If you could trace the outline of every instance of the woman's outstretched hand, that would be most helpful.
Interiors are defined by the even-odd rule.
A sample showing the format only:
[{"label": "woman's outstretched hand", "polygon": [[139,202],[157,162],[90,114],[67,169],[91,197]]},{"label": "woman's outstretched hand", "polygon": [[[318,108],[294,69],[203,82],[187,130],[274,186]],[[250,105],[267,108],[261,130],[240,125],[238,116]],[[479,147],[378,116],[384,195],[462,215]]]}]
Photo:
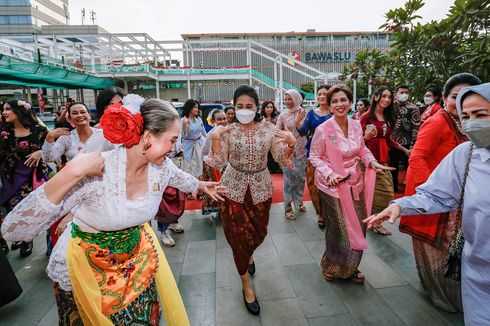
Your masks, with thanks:
[{"label": "woman's outstretched hand", "polygon": [[224,198],[220,195],[226,194],[228,189],[224,186],[220,186],[220,182],[208,182],[200,181],[198,189],[200,192],[204,192],[214,200],[217,201],[224,201]]},{"label": "woman's outstretched hand", "polygon": [[371,229],[380,225],[383,221],[388,220],[389,220],[389,222],[393,224],[396,220],[396,219],[400,217],[400,207],[397,203],[392,203],[385,209],[381,212],[377,214],[372,215],[362,221],[366,223],[368,228]]},{"label": "woman's outstretched hand", "polygon": [[391,171],[395,170],[395,168],[386,166],[381,164],[376,161],[372,161],[370,164],[371,167],[376,170],[377,173],[383,173],[386,171]]}]

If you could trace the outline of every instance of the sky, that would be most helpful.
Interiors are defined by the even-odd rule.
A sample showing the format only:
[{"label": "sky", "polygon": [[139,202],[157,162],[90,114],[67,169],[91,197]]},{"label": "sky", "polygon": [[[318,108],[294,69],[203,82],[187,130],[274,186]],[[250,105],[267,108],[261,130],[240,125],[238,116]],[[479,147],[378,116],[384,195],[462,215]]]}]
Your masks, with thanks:
[{"label": "sky", "polygon": [[[318,32],[345,31],[376,31],[385,21],[385,13],[404,4],[405,0],[283,0],[279,1],[257,0],[236,1],[200,0],[120,0],[116,1],[100,0],[69,0],[70,24],[81,24],[81,9],[86,8],[85,24],[93,24],[89,19],[89,11],[96,11],[96,23],[111,33],[146,33],[156,40],[181,40],[181,34],[214,33],[287,32],[303,32],[309,29],[314,29]],[[426,0],[426,5],[419,11],[424,21],[439,20],[445,17],[454,0]]]}]

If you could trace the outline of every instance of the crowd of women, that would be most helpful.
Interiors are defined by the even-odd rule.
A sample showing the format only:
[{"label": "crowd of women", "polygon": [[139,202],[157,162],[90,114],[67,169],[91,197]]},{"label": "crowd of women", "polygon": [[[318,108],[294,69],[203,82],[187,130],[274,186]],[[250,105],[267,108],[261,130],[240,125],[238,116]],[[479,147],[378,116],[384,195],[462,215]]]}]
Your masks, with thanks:
[{"label": "crowd of women", "polygon": [[[325,231],[325,250],[320,262],[325,280],[348,279],[361,285],[366,278],[358,268],[367,245],[366,226],[383,235],[391,234],[380,224],[385,220],[392,222],[401,215],[400,231],[412,236],[417,267],[422,284],[434,305],[449,312],[464,311],[468,325],[486,324],[490,319],[486,303],[490,302],[489,232],[484,223],[490,204],[482,186],[490,180],[490,86],[467,72],[450,77],[444,86],[441,105],[436,104],[437,88],[428,89],[423,113],[408,102],[408,86],[400,85],[394,91],[382,86],[374,92],[371,101],[363,99],[356,103],[357,112],[350,117],[353,95],[348,87],[323,85],[317,89],[317,107],[309,110],[302,107],[303,98],[297,90],[288,90],[284,96],[285,111],[279,112],[272,100],[261,103],[254,87],[240,85],[233,94],[233,107],[209,112],[207,122],[213,128],[206,133],[199,102],[188,99],[180,115],[169,103],[155,99],[146,100],[114,88],[101,93],[96,106],[101,118],[97,127],[90,127],[88,108],[82,103],[74,102],[67,109],[67,118],[72,128],[59,128],[49,131],[38,122],[29,103],[14,100],[3,104],[0,140],[2,228],[0,268],[7,276],[9,267],[3,255],[9,251],[6,241],[14,241],[11,248],[20,247],[23,257],[32,252],[32,239],[49,229],[51,244],[55,244],[47,270],[54,283],[60,323],[69,325],[75,321],[97,325],[138,323],[157,324],[161,307],[169,325],[189,324],[183,303],[157,237],[147,223],[157,216],[161,242],[167,247],[176,244],[168,231],[184,232],[176,214],[170,206],[170,187],[191,201],[202,196],[202,214],[219,214],[242,285],[244,306],[253,315],[260,314],[260,306],[249,278],[261,269],[255,266],[253,254],[266,237],[273,190],[271,172],[282,170],[284,178],[284,219],[297,220],[297,212],[306,212],[303,195],[306,183],[312,200],[318,226]],[[389,166],[393,149],[408,157],[405,197],[394,201],[396,166]],[[56,162],[62,168],[50,179],[48,162]],[[172,219],[158,219],[159,214],[176,216]],[[10,292],[20,291],[10,281]]]}]

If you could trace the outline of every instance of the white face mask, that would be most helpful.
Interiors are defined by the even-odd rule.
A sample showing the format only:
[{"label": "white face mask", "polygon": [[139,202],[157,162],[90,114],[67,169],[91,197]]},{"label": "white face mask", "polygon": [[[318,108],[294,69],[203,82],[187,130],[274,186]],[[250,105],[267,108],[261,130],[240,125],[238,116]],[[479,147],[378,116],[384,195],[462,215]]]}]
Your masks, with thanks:
[{"label": "white face mask", "polygon": [[431,97],[424,97],[424,101],[425,105],[432,105],[430,104],[434,103],[434,99]]},{"label": "white face mask", "polygon": [[246,109],[239,109],[241,110],[236,110],[235,113],[237,120],[242,124],[247,124],[251,122],[254,118],[256,114],[256,111],[254,111]]},{"label": "white face mask", "polygon": [[407,95],[409,94],[405,94],[405,93],[403,94],[398,94],[397,97],[398,101],[402,102],[406,102],[407,101],[409,96]]},{"label": "white face mask", "polygon": [[474,119],[472,120],[466,120],[462,122],[462,129],[463,133],[467,135],[476,147],[481,148],[490,148],[490,120],[484,119]]}]

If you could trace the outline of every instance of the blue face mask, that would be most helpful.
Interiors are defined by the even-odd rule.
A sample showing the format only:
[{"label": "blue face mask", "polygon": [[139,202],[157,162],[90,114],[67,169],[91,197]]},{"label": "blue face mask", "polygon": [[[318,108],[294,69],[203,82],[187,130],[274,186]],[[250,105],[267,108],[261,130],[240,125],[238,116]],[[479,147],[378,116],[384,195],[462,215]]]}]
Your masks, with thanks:
[{"label": "blue face mask", "polygon": [[484,119],[474,119],[472,120],[466,120],[462,122],[462,129],[463,133],[467,135],[476,147],[481,148],[490,148],[490,120]]}]

